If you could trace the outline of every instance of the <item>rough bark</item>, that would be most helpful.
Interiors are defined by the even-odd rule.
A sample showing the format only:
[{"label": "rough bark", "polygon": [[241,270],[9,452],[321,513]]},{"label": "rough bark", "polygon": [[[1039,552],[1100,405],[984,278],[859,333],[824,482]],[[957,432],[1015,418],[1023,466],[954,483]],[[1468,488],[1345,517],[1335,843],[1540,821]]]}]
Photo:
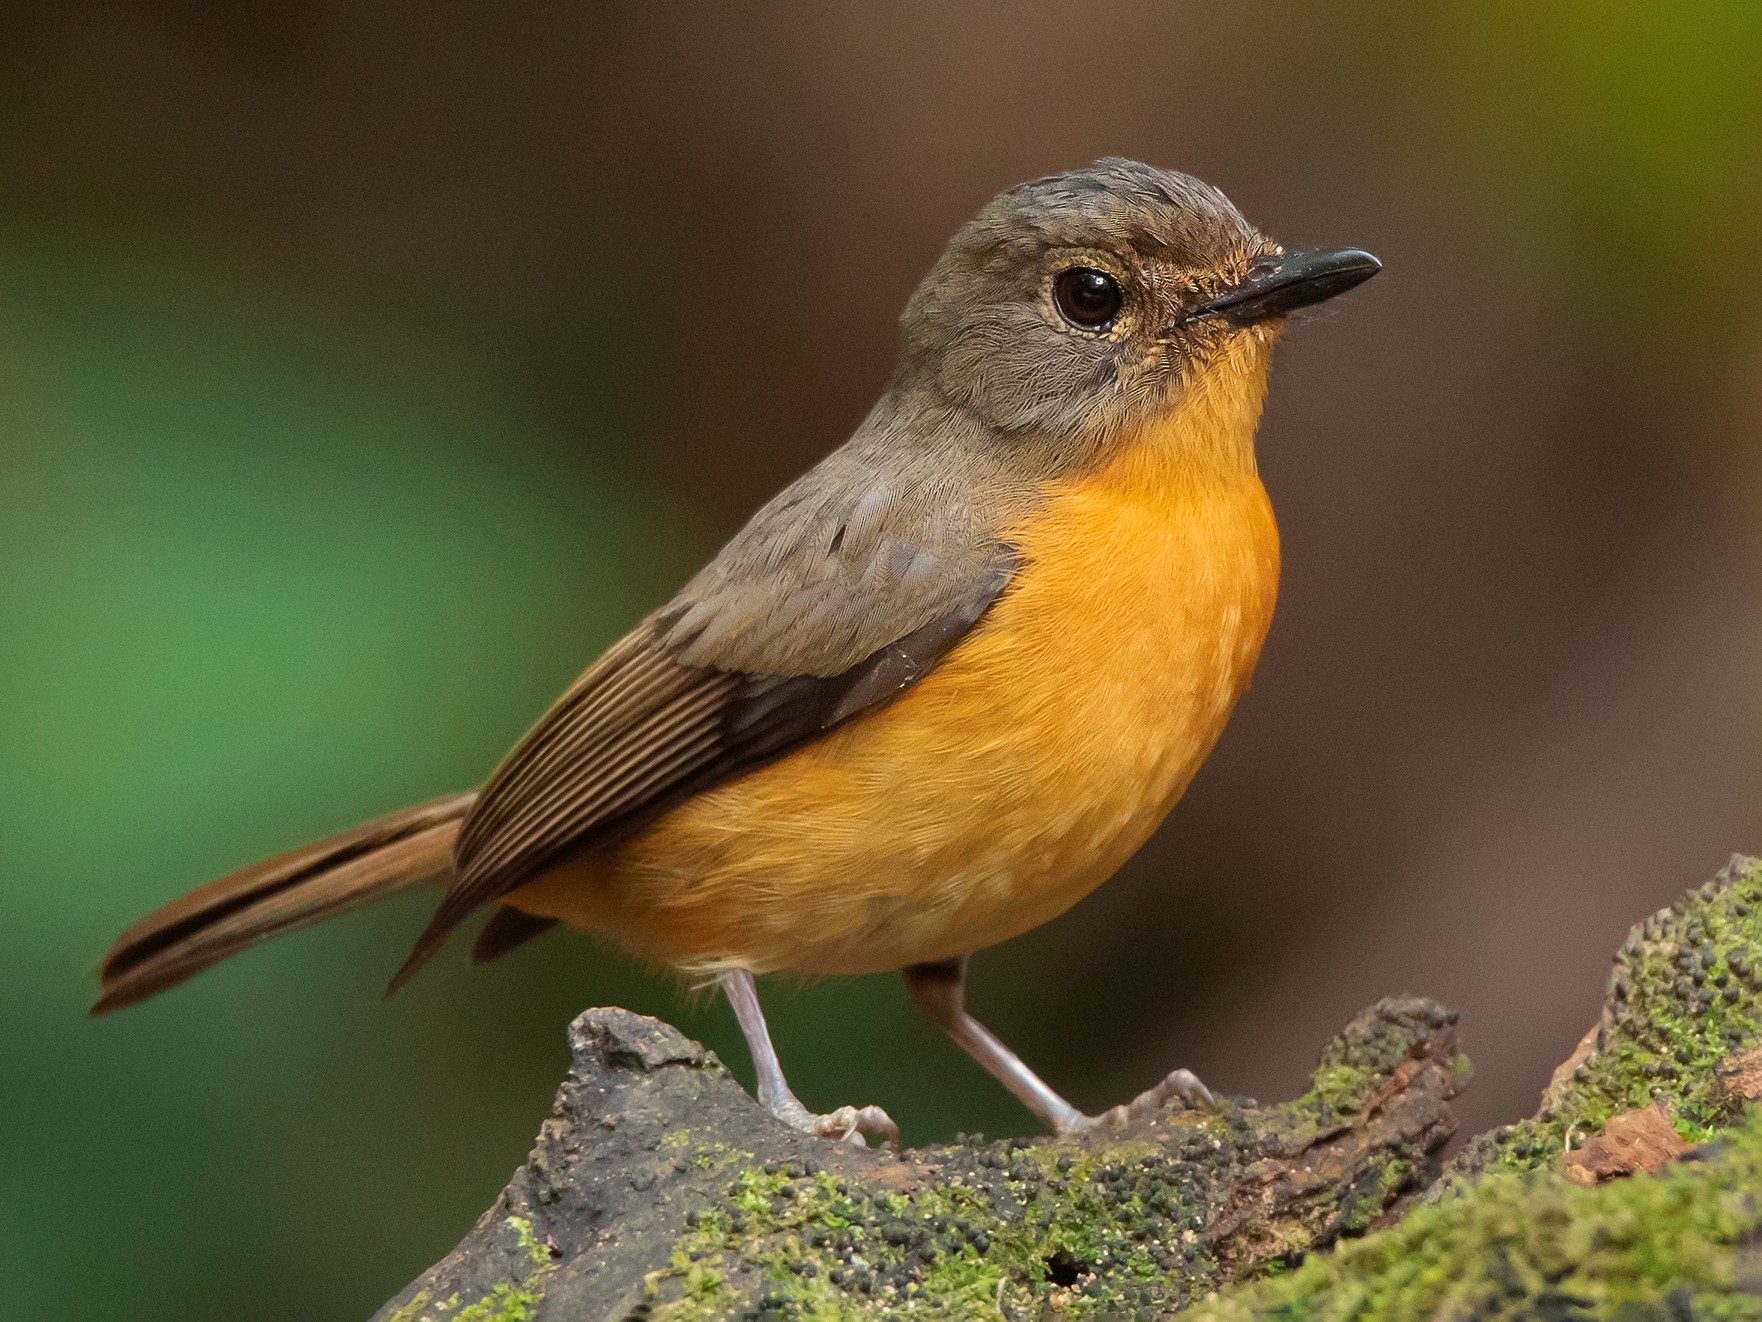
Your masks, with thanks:
[{"label": "rough bark", "polygon": [[1722,875],[1639,925],[1617,955],[1604,1015],[1555,1076],[1535,1117],[1476,1138],[1441,1172],[1438,1155],[1455,1127],[1448,1103],[1468,1079],[1447,1011],[1418,997],[1388,998],[1361,1014],[1326,1048],[1306,1094],[1275,1106],[1228,1098],[1215,1113],[1170,1108],[1135,1130],[1077,1142],[1046,1139],[957,1144],[894,1153],[847,1148],[793,1133],[757,1108],[713,1055],[664,1024],[619,1010],[589,1010],[570,1027],[573,1066],[529,1159],[457,1249],[380,1311],[381,1322],[620,1318],[1159,1315],[1183,1307],[1215,1317],[1762,1317],[1762,1124],[1748,1118],[1762,1082],[1762,864],[1737,858]]},{"label": "rough bark", "polygon": [[1432,1190],[1400,1224],[1311,1258],[1293,1272],[1227,1292],[1195,1309],[1197,1316],[1241,1322],[1268,1317],[1479,1319],[1484,1318],[1621,1319],[1762,1318],[1762,1119],[1754,1111],[1762,1083],[1762,862],[1737,856],[1718,877],[1637,925],[1616,954],[1602,1016],[1553,1076],[1535,1116],[1471,1140]]},{"label": "rough bark", "polygon": [[772,1312],[785,1315],[886,1314],[910,1303],[926,1314],[1037,1316],[1044,1306],[1173,1308],[1229,1280],[1361,1231],[1435,1174],[1438,1155],[1455,1127],[1448,1104],[1466,1078],[1446,1010],[1418,998],[1391,998],[1362,1013],[1327,1048],[1308,1094],[1273,1107],[1232,1098],[1213,1114],[1172,1107],[1138,1128],[1085,1142],[1036,1139],[875,1152],[806,1137],[779,1124],[753,1102],[714,1055],[663,1023],[614,1008],[588,1011],[571,1025],[572,1068],[530,1157],[459,1247],[384,1308],[380,1319],[710,1317]]}]

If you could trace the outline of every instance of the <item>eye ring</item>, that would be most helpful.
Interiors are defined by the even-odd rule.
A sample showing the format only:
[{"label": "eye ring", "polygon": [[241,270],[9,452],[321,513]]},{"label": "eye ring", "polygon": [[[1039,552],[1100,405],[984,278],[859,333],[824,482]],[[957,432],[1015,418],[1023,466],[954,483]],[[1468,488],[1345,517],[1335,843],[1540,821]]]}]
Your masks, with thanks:
[{"label": "eye ring", "polygon": [[1060,273],[1054,282],[1053,301],[1061,317],[1076,329],[1093,332],[1108,329],[1123,307],[1124,297],[1118,281],[1108,272],[1090,266],[1074,266]]}]

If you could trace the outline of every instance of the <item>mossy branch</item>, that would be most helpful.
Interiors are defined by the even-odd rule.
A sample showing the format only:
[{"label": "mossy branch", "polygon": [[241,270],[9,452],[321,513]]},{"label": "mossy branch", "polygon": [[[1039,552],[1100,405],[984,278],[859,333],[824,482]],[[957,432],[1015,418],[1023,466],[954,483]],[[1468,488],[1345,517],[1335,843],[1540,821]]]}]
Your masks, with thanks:
[{"label": "mossy branch", "polygon": [[1762,1119],[1754,1108],[1762,1089],[1762,861],[1739,856],[1717,877],[1635,927],[1617,954],[1602,1017],[1553,1077],[1536,1116],[1472,1140],[1419,1208],[1392,1228],[1311,1258],[1295,1272],[1230,1292],[1195,1310],[1206,1319],[1311,1318],[1461,1318],[1645,1319],[1762,1318]]},{"label": "mossy branch", "polygon": [[1214,1114],[1172,1108],[1140,1128],[1091,1143],[1012,1140],[891,1152],[860,1150],[803,1136],[779,1124],[753,1102],[714,1055],[662,1023],[620,1010],[589,1010],[570,1027],[573,1066],[529,1159],[458,1249],[385,1308],[381,1319],[721,1317],[752,1311],[814,1316],[885,1314],[909,1302],[932,1314],[1037,1315],[1046,1301],[1172,1308],[1233,1278],[1282,1263],[1365,1227],[1429,1182],[1454,1124],[1447,1104],[1466,1078],[1446,1012],[1428,1001],[1390,999],[1359,1016],[1326,1050],[1310,1093],[1275,1107],[1232,1099]]},{"label": "mossy branch", "polygon": [[457,1249],[381,1310],[381,1322],[597,1318],[1158,1316],[1183,1308],[1214,1317],[1761,1316],[1762,1257],[1752,1246],[1762,1235],[1762,1125],[1746,1117],[1762,1076],[1762,865],[1740,858],[1718,878],[1642,924],[1619,952],[1603,1017],[1555,1078],[1536,1117],[1473,1140],[1443,1172],[1438,1157],[1455,1126],[1448,1103],[1468,1080],[1447,1010],[1415,997],[1389,998],[1361,1014],[1326,1048],[1304,1096],[1272,1106],[1230,1098],[1213,1114],[1170,1108],[1138,1130],[1077,1143],[1038,1138],[877,1153],[836,1146],[789,1131],[757,1108],[713,1055],[664,1024],[619,1010],[591,1010],[571,1025],[572,1067],[528,1161]]}]

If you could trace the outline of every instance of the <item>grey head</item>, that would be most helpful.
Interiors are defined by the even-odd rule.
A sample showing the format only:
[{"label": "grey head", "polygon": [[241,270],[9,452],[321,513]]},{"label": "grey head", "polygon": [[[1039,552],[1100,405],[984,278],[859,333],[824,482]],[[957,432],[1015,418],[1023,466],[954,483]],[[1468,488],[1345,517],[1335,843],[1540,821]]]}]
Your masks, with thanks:
[{"label": "grey head", "polygon": [[[1100,437],[1170,405],[1169,395],[1243,330],[1265,341],[1276,335],[1283,312],[1341,291],[1378,270],[1377,260],[1357,250],[1291,256],[1251,225],[1220,190],[1187,174],[1110,157],[1089,167],[1028,182],[1001,193],[959,232],[911,299],[902,318],[902,350],[896,386],[930,391],[1003,432],[1039,431],[1059,438]],[[1261,295],[1250,316],[1225,312]]]}]

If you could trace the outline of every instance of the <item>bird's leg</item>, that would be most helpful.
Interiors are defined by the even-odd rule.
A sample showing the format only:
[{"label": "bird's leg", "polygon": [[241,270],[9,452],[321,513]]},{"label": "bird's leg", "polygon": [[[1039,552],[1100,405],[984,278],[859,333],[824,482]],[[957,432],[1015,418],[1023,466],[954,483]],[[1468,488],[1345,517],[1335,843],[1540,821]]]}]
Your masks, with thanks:
[{"label": "bird's leg", "polygon": [[1056,1133],[1064,1137],[1100,1126],[1121,1128],[1138,1119],[1153,1116],[1169,1099],[1178,1098],[1190,1106],[1215,1106],[1213,1095],[1191,1072],[1179,1068],[1133,1100],[1092,1117],[1077,1110],[1045,1083],[1012,1051],[965,1010],[964,981],[967,962],[964,958],[910,966],[903,972],[909,989],[925,1017],[943,1027],[962,1048],[1003,1084]]},{"label": "bird's leg", "polygon": [[795,1097],[784,1076],[763,1015],[752,974],[745,970],[731,970],[721,973],[720,984],[737,1018],[755,1067],[758,1100],[772,1115],[794,1128],[818,1136],[865,1146],[863,1133],[875,1134],[897,1145],[900,1130],[882,1108],[844,1106],[826,1114],[812,1113]]}]

